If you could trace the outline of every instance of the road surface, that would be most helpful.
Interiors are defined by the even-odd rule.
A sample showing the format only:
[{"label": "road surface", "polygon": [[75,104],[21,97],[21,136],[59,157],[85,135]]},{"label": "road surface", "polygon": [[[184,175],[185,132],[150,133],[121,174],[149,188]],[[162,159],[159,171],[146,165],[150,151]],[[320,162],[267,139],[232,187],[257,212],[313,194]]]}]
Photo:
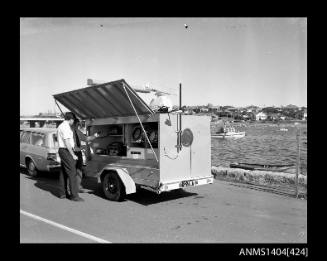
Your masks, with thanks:
[{"label": "road surface", "polygon": [[90,178],[83,181],[84,187],[88,189],[87,193],[79,194],[86,202],[75,202],[57,197],[58,178],[45,173],[40,178],[32,179],[21,169],[20,178],[20,243],[96,243],[100,242],[115,243],[257,243],[307,243],[307,201],[248,188],[244,185],[215,180],[213,184],[188,188],[183,191],[170,192],[157,195],[148,191],[142,191],[128,196],[124,202],[114,202],[106,200],[102,196],[95,179]]}]

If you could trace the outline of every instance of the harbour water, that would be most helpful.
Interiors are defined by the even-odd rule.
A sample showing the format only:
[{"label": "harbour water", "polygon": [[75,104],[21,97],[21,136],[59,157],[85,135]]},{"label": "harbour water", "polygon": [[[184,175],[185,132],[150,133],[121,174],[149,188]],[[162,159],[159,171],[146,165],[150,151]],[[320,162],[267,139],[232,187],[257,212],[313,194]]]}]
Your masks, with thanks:
[{"label": "harbour water", "polygon": [[[296,165],[297,155],[296,127],[300,129],[300,160],[301,164],[300,168],[301,174],[306,175],[307,173],[307,123],[301,123],[296,126],[292,123],[277,124],[269,123],[247,123],[245,124],[235,124],[237,130],[246,132],[246,136],[242,138],[227,138],[223,139],[215,138],[211,138],[212,164],[214,166],[223,166],[228,167],[231,162],[240,162],[264,164],[276,164],[280,165],[285,164],[292,164]],[[211,129],[211,133],[214,133],[215,129],[215,124],[212,124]]]}]

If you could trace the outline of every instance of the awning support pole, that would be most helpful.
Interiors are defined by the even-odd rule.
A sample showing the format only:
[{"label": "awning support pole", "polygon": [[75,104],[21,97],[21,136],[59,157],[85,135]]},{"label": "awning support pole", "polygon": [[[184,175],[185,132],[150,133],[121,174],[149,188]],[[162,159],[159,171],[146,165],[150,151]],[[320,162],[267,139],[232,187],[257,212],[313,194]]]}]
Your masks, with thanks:
[{"label": "awning support pole", "polygon": [[54,99],[56,104],[60,111],[62,115],[63,118],[64,116],[64,114],[61,109],[59,105],[56,100],[57,99]]},{"label": "awning support pole", "polygon": [[151,143],[145,130],[142,123],[134,106],[132,101],[131,100],[127,91],[124,83],[123,82],[123,86],[127,96],[134,111],[138,119],[142,129],[149,144],[154,155],[157,162],[159,162],[158,158],[153,148]]},{"label": "awning support pole", "polygon": [[[138,101],[142,104],[146,105],[145,107],[147,108],[151,115],[155,114],[154,113],[153,111],[148,108],[147,104],[144,104],[146,103],[142,100],[140,98],[136,93],[135,90],[131,89],[131,93],[133,94],[136,99],[138,99]],[[125,83],[123,83],[124,89],[125,87]]]}]

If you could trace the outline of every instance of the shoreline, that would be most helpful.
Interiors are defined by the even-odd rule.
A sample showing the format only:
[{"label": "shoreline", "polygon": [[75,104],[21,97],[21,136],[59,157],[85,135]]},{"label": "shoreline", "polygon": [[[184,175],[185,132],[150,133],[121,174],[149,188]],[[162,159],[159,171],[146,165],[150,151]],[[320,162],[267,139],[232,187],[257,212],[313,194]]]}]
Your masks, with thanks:
[{"label": "shoreline", "polygon": [[[285,190],[289,192],[295,191],[295,181],[296,175],[293,173],[280,172],[276,172],[256,170],[246,170],[238,168],[233,168],[221,166],[211,166],[211,172],[215,179],[239,183],[263,186],[276,189],[281,189]],[[307,176],[299,173],[298,180],[298,190],[301,197],[307,198]]]}]

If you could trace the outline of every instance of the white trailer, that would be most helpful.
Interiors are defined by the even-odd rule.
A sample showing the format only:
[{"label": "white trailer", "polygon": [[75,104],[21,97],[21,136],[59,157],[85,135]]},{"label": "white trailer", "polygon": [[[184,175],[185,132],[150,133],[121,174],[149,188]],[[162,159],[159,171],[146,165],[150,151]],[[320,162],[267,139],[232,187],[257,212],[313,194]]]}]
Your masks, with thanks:
[{"label": "white trailer", "polygon": [[135,193],[138,188],[147,189],[154,192],[159,193],[176,189],[213,183],[213,177],[211,173],[211,159],[210,116],[184,115],[180,112],[155,113],[123,79],[54,95],[55,100],[59,102],[86,122],[87,134],[100,133],[100,137],[96,139],[90,144],[91,152],[87,157],[85,172],[86,176],[96,177],[102,186],[105,197],[111,200],[120,201],[128,194]]}]

